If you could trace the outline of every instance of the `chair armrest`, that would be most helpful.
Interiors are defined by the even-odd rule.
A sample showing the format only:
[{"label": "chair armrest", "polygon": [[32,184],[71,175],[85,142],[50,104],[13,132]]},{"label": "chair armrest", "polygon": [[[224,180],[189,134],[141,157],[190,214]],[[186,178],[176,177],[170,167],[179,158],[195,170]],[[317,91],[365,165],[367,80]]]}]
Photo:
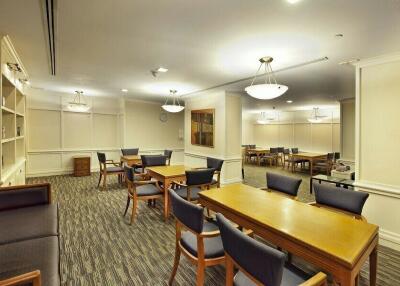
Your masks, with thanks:
[{"label": "chair armrest", "polygon": [[187,185],[176,181],[173,181],[173,184],[177,185],[181,187],[189,187]]},{"label": "chair armrest", "polygon": [[327,285],[327,275],[322,272],[320,272],[318,273],[306,281],[299,285],[300,286],[323,286]]},{"label": "chair armrest", "polygon": [[34,184],[14,186],[4,187],[0,187],[0,211],[5,210],[32,206],[36,205],[51,204],[51,187],[49,183],[42,183],[40,184]]},{"label": "chair armrest", "polygon": [[260,188],[260,190],[271,191],[267,188],[269,187],[264,187]]},{"label": "chair armrest", "polygon": [[41,275],[39,270],[34,271],[30,272],[0,281],[0,286],[10,286],[19,285],[27,283],[32,282],[33,286],[41,286]]},{"label": "chair armrest", "polygon": [[208,238],[215,237],[220,235],[220,231],[219,230],[215,230],[215,231],[204,232],[200,233],[200,236],[204,238]]},{"label": "chair armrest", "polygon": [[158,186],[158,182],[154,180],[147,180],[143,181],[134,181],[133,184],[135,184],[137,186],[152,184],[157,184]]}]

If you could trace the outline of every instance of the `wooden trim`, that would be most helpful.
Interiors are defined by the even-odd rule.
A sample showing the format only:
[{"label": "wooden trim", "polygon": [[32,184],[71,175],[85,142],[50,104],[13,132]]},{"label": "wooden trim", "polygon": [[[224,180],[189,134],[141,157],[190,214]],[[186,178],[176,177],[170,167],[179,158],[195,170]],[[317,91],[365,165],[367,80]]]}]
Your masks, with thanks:
[{"label": "wooden trim", "polygon": [[35,271],[30,272],[0,281],[0,286],[16,286],[25,283],[33,282],[33,286],[41,286],[41,274],[39,270],[35,270]]}]

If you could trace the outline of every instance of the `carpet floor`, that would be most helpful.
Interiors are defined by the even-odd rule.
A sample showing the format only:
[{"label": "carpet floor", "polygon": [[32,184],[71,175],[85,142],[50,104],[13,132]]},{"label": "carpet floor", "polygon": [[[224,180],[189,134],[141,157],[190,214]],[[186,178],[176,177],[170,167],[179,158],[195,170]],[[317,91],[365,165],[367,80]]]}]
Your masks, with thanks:
[{"label": "carpet floor", "polygon": [[[168,222],[164,222],[162,202],[157,203],[156,207],[150,207],[144,202],[139,203],[137,219],[133,225],[129,225],[129,214],[124,219],[122,215],[126,201],[126,189],[118,184],[115,178],[108,180],[109,186],[108,191],[100,192],[97,188],[98,174],[93,173],[90,177],[54,176],[28,179],[28,183],[47,182],[51,183],[54,201],[60,205],[60,223],[61,275],[62,285],[166,285],[173,265],[175,228],[172,217]],[[391,286],[400,285],[400,253],[384,247],[379,247],[378,286]],[[300,201],[310,201],[314,199],[309,193],[309,178],[306,174],[294,175],[279,168],[270,168],[254,166],[245,166],[245,183],[253,186],[260,187],[265,185],[265,174],[266,170],[302,177],[303,181],[300,192]],[[175,280],[175,285],[195,285],[196,269],[188,260],[181,256],[181,260]],[[207,267],[205,285],[224,285],[224,280],[225,271],[223,266]],[[361,273],[360,286],[369,285],[368,278],[368,265],[366,264]],[[302,265],[302,261],[295,259],[296,263]],[[309,270],[314,268],[302,267]]]}]

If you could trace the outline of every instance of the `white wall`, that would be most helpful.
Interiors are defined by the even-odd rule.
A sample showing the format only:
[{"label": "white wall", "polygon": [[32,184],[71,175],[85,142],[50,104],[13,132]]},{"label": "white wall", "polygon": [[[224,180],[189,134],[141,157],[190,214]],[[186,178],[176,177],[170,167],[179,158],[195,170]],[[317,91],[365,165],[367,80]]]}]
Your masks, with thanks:
[{"label": "white wall", "polygon": [[246,119],[242,123],[243,127],[246,131],[247,137],[242,137],[242,144],[255,144],[260,147],[268,148],[273,147],[283,146],[287,148],[298,147],[301,151],[316,152],[340,152],[340,115],[339,108],[336,109],[322,110],[318,113],[328,116],[320,123],[313,124],[306,121],[310,115],[310,111],[296,111],[278,112],[279,120],[269,124],[256,124],[256,117]]},{"label": "white wall", "polygon": [[385,245],[400,250],[400,178],[399,174],[400,166],[400,153],[398,152],[400,143],[400,115],[399,111],[400,99],[400,83],[399,79],[400,69],[400,53],[362,61],[357,65],[356,74],[356,181],[359,190],[370,193],[363,212],[369,222],[379,225],[380,229],[380,242]]},{"label": "white wall", "polygon": [[[231,183],[241,181],[241,138],[242,134],[241,125],[241,99],[239,94],[222,91],[203,93],[187,99],[185,101],[185,165],[196,167],[205,166],[207,156],[217,158],[225,160],[224,161],[221,177],[222,184]],[[191,144],[191,110],[196,110],[198,109],[215,109],[214,147],[212,148],[194,145]]]},{"label": "white wall", "polygon": [[68,102],[72,100],[72,95],[44,91],[31,89],[28,93],[27,112],[28,135],[27,142],[27,176],[38,176],[71,173],[73,168],[72,163],[72,157],[76,155],[87,155],[91,157],[91,165],[92,171],[98,170],[97,151],[104,151],[109,159],[120,160],[120,147],[139,147],[141,154],[161,153],[164,149],[174,149],[172,163],[183,163],[183,139],[178,139],[179,129],[183,129],[183,114],[170,116],[168,121],[164,123],[159,120],[160,104],[141,102],[129,102],[116,98],[94,97],[86,98],[91,110],[87,113],[70,112],[66,107]]},{"label": "white wall", "polygon": [[348,99],[350,100],[345,100],[341,102],[341,148],[342,158],[347,161],[355,161],[355,99]]}]

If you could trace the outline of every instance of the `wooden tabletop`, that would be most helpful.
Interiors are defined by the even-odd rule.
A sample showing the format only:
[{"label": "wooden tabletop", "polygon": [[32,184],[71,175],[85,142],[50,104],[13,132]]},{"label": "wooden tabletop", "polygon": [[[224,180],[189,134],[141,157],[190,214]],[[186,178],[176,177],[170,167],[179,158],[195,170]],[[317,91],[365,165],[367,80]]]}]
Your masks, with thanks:
[{"label": "wooden tabletop", "polygon": [[170,166],[161,166],[147,167],[146,170],[156,173],[164,177],[174,177],[184,175],[186,170],[188,170],[192,169],[183,165],[172,165]]},{"label": "wooden tabletop", "polygon": [[293,156],[304,157],[311,158],[322,157],[327,156],[327,153],[319,153],[303,152],[298,152],[300,153],[290,154]]},{"label": "wooden tabletop", "polygon": [[271,192],[266,192],[244,184],[232,184],[218,189],[214,189],[200,192],[200,202],[205,201],[210,201],[215,204],[235,212],[238,215],[250,219],[256,224],[271,231],[276,233],[285,238],[315,249],[319,252],[323,253],[330,257],[339,263],[349,268],[353,267],[363,253],[364,248],[375,238],[378,232],[378,226],[355,219],[346,215],[313,206],[278,195]]},{"label": "wooden tabletop", "polygon": [[121,160],[128,160],[126,161],[131,160],[140,160],[141,158],[141,156],[139,155],[123,155],[122,157],[121,155]]},{"label": "wooden tabletop", "polygon": [[269,152],[269,149],[257,148],[255,149],[246,149],[247,152]]}]

